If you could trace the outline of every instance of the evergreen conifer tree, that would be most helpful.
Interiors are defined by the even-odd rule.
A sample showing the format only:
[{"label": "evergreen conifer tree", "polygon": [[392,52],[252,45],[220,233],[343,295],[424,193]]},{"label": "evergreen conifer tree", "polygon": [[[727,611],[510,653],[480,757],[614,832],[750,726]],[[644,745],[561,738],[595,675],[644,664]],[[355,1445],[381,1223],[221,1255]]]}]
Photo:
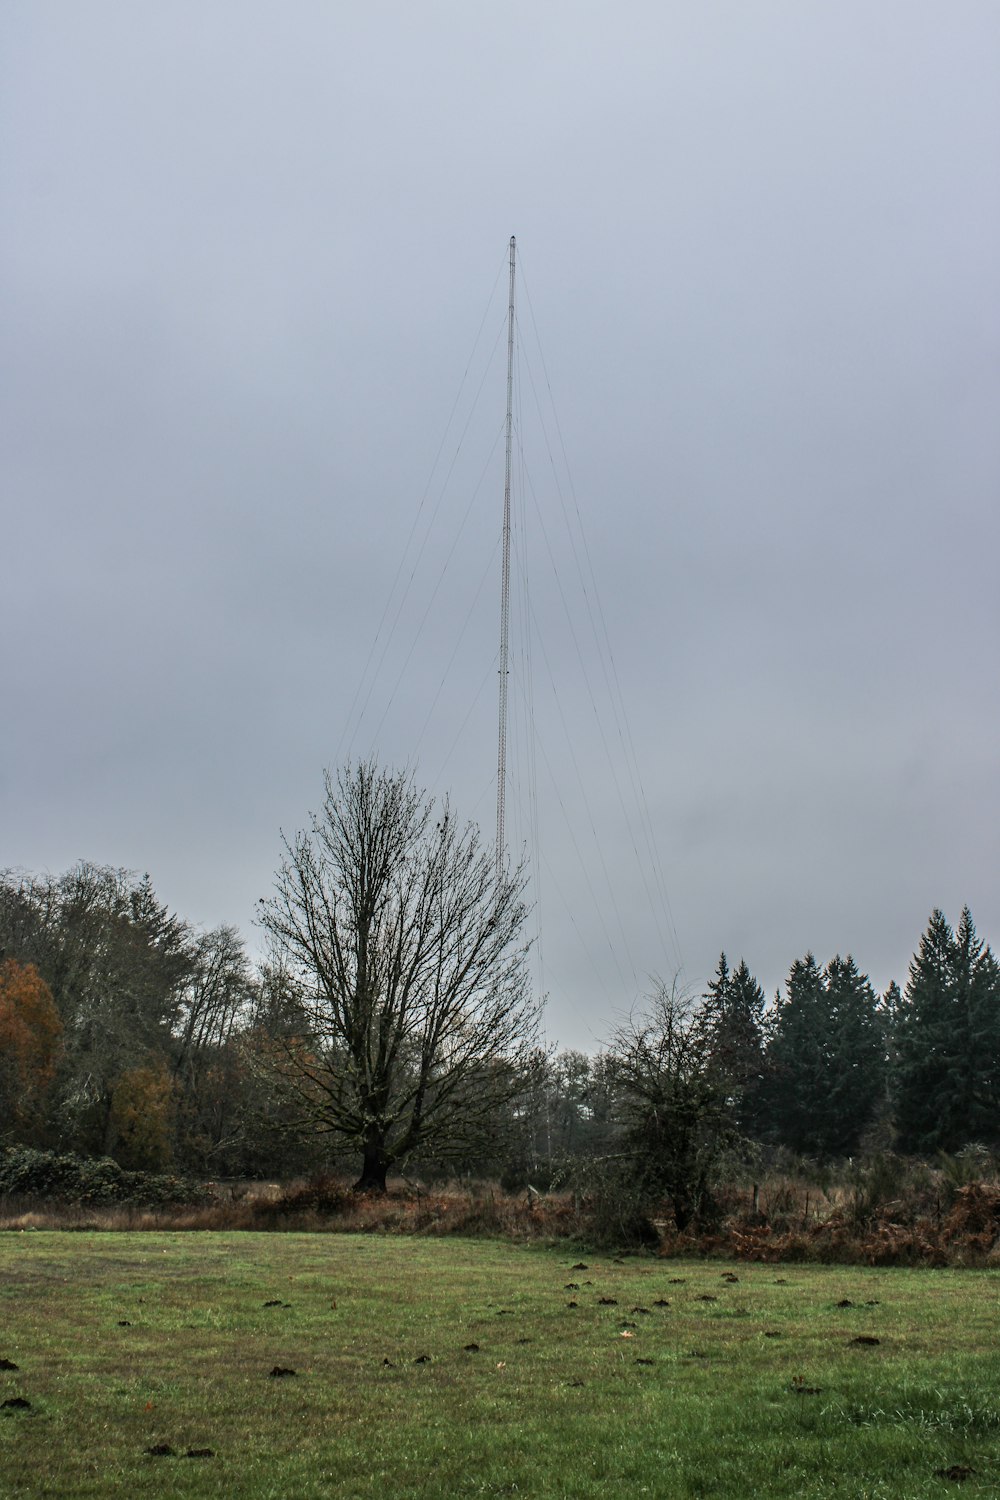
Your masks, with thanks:
[{"label": "evergreen conifer tree", "polygon": [[859,972],[852,956],[834,958],[825,971],[827,1006],[831,1027],[830,1065],[824,1112],[826,1119],[826,1152],[837,1156],[855,1152],[866,1124],[886,1112],[887,1098],[886,1032],[880,1003],[867,977]]},{"label": "evergreen conifer tree", "polygon": [[767,1080],[768,1121],[771,1134],[781,1143],[800,1153],[811,1153],[820,1151],[820,1138],[816,1131],[815,1105],[822,1092],[826,1038],[822,974],[813,954],[809,951],[804,959],[796,960],[789,971],[784,998],[777,994],[773,1030],[767,1052],[768,1073]]},{"label": "evergreen conifer tree", "polygon": [[855,1152],[863,1133],[883,1099],[885,1087],[885,1045],[877,998],[867,977],[859,972],[853,958],[836,956],[822,972],[812,952],[791,966],[784,1000],[779,999],[767,1055],[767,1085],[768,1125],[774,1138],[798,1152],[826,1158]]},{"label": "evergreen conifer tree", "polygon": [[940,908],[934,911],[910,967],[909,981],[896,1025],[895,1110],[902,1148],[915,1152],[954,1151],[970,1141],[995,1142],[1000,1134],[1000,971],[992,951],[979,940],[967,906],[954,932]]},{"label": "evergreen conifer tree", "polygon": [[720,955],[716,973],[702,999],[699,1021],[704,1046],[711,1063],[721,1074],[732,1102],[735,1125],[744,1133],[755,1134],[758,1121],[761,1082],[764,1066],[764,993],[743,959],[734,973],[730,971],[725,952]]}]

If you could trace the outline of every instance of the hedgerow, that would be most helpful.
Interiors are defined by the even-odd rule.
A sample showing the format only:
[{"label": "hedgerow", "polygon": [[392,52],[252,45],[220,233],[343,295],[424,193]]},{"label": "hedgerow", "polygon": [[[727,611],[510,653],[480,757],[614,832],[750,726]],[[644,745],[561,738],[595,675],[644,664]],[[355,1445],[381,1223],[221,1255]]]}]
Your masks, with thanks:
[{"label": "hedgerow", "polygon": [[15,1146],[0,1153],[0,1196],[61,1202],[84,1206],[131,1204],[142,1206],[184,1205],[206,1201],[206,1190],[200,1184],[179,1176],[126,1170],[110,1158],[88,1158],[71,1154]]}]

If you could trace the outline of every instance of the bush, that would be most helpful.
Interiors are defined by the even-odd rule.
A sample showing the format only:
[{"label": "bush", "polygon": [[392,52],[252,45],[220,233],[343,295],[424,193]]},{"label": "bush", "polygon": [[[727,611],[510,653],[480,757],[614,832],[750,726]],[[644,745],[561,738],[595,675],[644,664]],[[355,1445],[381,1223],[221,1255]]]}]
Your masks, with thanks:
[{"label": "bush", "polygon": [[258,1205],[258,1212],[267,1217],[281,1218],[296,1214],[310,1213],[326,1216],[336,1216],[353,1207],[359,1196],[345,1182],[327,1172],[320,1172],[307,1180],[287,1186],[279,1197]]},{"label": "bush", "polygon": [[190,1180],[168,1174],[155,1174],[125,1170],[110,1158],[90,1158],[26,1148],[11,1148],[0,1154],[0,1195],[19,1198],[50,1199],[80,1205],[132,1204],[142,1206],[189,1204],[207,1201],[209,1196],[202,1186]]},{"label": "bush", "polygon": [[622,1162],[614,1158],[597,1158],[579,1166],[571,1181],[580,1207],[580,1230],[586,1242],[596,1248],[635,1249],[642,1247],[655,1248],[661,1241],[660,1217],[668,1213],[662,1194],[651,1189],[648,1184],[623,1168]]}]

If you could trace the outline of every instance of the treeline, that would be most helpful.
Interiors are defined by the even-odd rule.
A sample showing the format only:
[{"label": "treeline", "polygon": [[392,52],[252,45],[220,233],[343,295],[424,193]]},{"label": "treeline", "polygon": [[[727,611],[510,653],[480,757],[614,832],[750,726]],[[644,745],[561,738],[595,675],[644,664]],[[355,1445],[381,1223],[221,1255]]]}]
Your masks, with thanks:
[{"label": "treeline", "polygon": [[661,988],[637,1019],[619,1030],[607,1051],[592,1057],[577,1052],[558,1055],[548,1068],[546,1096],[537,1103],[531,1151],[537,1163],[587,1157],[628,1164],[632,1180],[660,1188],[682,1219],[701,1199],[727,1150],[763,1164],[779,1150],[822,1163],[890,1152],[927,1158],[973,1146],[1000,1146],[1000,967],[990,947],[979,938],[967,907],[954,930],[940,909],[934,911],[912,959],[905,991],[894,982],[880,996],[851,957],[836,956],[822,967],[811,952],[792,963],[783,992],[768,1004],[763,990],[743,960],[732,970],[724,952],[705,994],[693,1000]]},{"label": "treeline", "polygon": [[317,1162],[307,1143],[287,1140],[263,1059],[270,1040],[296,1022],[284,1012],[281,988],[267,968],[254,969],[238,931],[228,925],[202,933],[166,909],[148,878],[83,862],[59,878],[7,872],[0,877],[0,1144],[33,1146],[90,1157],[110,1157],[127,1170],[154,1172],[173,1170],[201,1175],[269,1175],[307,1170]]},{"label": "treeline", "polygon": [[[645,1182],[672,1202],[679,1222],[695,1212],[722,1150],[787,1150],[822,1161],[891,1149],[920,1156],[1000,1141],[1000,967],[965,909],[955,929],[935,910],[914,956],[906,986],[878,994],[850,956],[822,964],[810,953],[792,963],[784,991],[770,1003],[744,961],[732,969],[723,955],[705,994],[690,1001],[664,990],[598,1054],[536,1055],[521,1095],[498,1112],[491,1140],[458,1168],[536,1184],[568,1178],[577,1166]],[[287,1103],[273,1059],[289,1037],[308,1038],[311,1017],[279,964],[254,966],[235,928],[199,932],[160,903],[148,877],[83,863],[60,877],[0,874],[0,1143],[115,1159],[126,1171],[179,1171],[204,1177],[297,1176],[338,1163],[336,1136],[290,1132]],[[413,1167],[432,1173],[430,1159]]]}]

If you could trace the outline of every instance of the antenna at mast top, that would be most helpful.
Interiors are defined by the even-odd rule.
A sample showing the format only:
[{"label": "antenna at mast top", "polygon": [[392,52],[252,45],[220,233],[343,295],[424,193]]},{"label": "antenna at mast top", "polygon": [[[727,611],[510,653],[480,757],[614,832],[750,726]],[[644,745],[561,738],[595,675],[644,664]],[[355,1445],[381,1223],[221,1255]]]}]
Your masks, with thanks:
[{"label": "antenna at mast top", "polygon": [[516,240],[512,234],[509,243],[509,283],[506,422],[505,433],[505,474],[503,509],[499,689],[498,762],[496,854],[498,887],[504,870],[505,852],[505,781],[509,627],[511,496],[513,379],[515,270]]}]

